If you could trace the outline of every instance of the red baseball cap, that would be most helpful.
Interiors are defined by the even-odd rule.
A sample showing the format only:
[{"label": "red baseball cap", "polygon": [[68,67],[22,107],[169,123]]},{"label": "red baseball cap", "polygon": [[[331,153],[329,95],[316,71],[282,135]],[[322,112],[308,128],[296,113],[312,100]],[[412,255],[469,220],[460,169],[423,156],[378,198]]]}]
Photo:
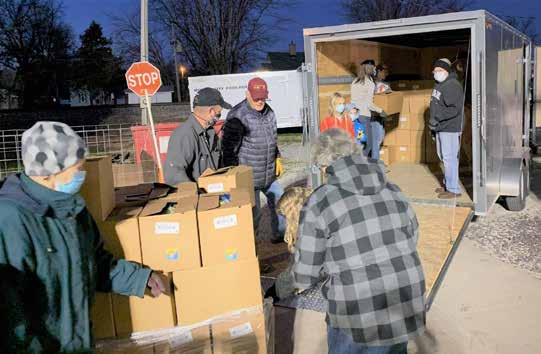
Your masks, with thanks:
[{"label": "red baseball cap", "polygon": [[262,79],[258,77],[251,79],[248,84],[248,90],[250,93],[251,97],[255,100],[268,99],[268,92],[267,83]]}]

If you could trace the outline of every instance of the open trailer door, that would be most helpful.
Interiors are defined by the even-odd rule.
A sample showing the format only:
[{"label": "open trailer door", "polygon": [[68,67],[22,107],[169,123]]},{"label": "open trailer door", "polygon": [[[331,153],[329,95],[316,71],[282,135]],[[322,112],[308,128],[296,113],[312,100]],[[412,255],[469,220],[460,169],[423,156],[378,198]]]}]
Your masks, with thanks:
[{"label": "open trailer door", "polygon": [[[475,200],[481,200],[477,181],[479,176],[473,172],[478,166],[477,145],[478,125],[472,123],[472,112],[477,112],[477,99],[472,100],[473,92],[477,92],[479,77],[470,73],[479,73],[479,62],[472,62],[472,53],[477,53],[480,42],[475,40],[480,13],[467,13],[412,19],[311,29],[305,30],[305,57],[310,70],[307,76],[307,87],[310,139],[316,139],[319,133],[319,123],[334,92],[340,92],[349,102],[351,85],[360,62],[366,59],[373,59],[390,67],[392,79],[390,83],[393,90],[403,95],[403,103],[389,125],[385,125],[386,135],[382,149],[384,153],[382,158],[389,167],[388,177],[391,182],[397,184],[408,198],[415,210],[420,226],[418,250],[425,273],[427,292],[427,310],[431,306],[466,230],[474,214]],[[442,57],[461,62],[464,70],[460,80],[465,88],[464,131],[461,150],[461,180],[463,195],[455,200],[449,201],[439,200],[434,189],[441,187],[442,173],[434,144],[427,126],[431,93],[434,82],[432,76],[432,65],[435,60]],[[321,184],[321,177],[316,169],[312,167],[312,186]]]}]

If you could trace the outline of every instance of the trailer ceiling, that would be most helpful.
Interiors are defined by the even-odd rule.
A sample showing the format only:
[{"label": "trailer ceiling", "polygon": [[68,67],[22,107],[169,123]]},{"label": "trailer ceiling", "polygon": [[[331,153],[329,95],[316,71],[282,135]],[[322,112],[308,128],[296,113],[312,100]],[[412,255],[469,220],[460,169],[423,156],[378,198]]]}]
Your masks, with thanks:
[{"label": "trailer ceiling", "polygon": [[364,41],[370,41],[387,44],[404,46],[416,48],[459,46],[467,46],[470,39],[470,29],[456,29],[458,30],[443,31],[424,33],[415,33],[403,35],[379,37],[375,38],[363,38]]}]

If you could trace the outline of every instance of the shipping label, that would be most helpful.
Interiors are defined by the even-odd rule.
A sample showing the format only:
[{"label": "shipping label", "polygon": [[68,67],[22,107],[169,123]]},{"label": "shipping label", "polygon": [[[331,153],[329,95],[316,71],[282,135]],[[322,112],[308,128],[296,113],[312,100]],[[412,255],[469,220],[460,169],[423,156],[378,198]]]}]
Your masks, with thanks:
[{"label": "shipping label", "polygon": [[219,193],[224,191],[225,189],[224,184],[222,183],[212,183],[207,186],[207,189],[208,193]]},{"label": "shipping label", "polygon": [[220,230],[218,229],[223,229],[233,227],[237,225],[238,223],[236,214],[231,214],[233,215],[228,215],[220,217],[216,217],[213,221],[215,229]]},{"label": "shipping label", "polygon": [[154,226],[154,233],[160,235],[167,234],[171,235],[172,234],[179,234],[180,232],[180,223],[176,222],[156,222]]},{"label": "shipping label", "polygon": [[248,322],[246,323],[229,329],[230,335],[233,339],[248,335],[249,334],[253,333],[253,329],[251,325],[252,324]]},{"label": "shipping label", "polygon": [[172,337],[169,342],[170,342],[170,346],[172,350],[176,349],[182,346],[193,342],[193,337],[191,331],[184,332],[186,333],[172,335]]}]

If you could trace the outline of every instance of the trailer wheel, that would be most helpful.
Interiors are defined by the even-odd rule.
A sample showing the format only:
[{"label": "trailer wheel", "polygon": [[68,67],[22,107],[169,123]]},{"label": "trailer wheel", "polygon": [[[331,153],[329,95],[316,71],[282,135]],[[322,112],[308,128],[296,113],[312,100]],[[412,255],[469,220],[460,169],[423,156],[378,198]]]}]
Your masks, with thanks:
[{"label": "trailer wheel", "polygon": [[529,172],[525,165],[522,170],[521,175],[519,190],[519,195],[514,197],[508,196],[505,200],[506,208],[510,211],[516,212],[521,211],[525,208],[526,204],[526,199],[528,195],[529,191]]}]

